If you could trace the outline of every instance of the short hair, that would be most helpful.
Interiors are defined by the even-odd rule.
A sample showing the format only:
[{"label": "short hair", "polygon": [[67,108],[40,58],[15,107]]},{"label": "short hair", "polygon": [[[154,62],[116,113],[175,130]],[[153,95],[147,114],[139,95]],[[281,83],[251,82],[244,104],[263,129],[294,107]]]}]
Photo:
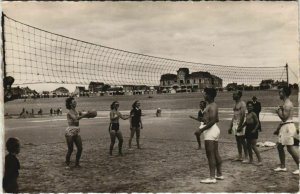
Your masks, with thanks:
[{"label": "short hair", "polygon": [[258,97],[254,96],[253,95],[252,100],[257,100],[257,98]]},{"label": "short hair", "polygon": [[66,107],[67,109],[71,109],[71,105],[73,99],[74,101],[74,98],[72,97],[68,97],[66,100]]},{"label": "short hair", "polygon": [[283,88],[282,89],[286,96],[290,96],[291,92],[291,87],[289,86],[283,86]]},{"label": "short hair", "polygon": [[132,104],[132,108],[135,108],[137,103],[140,101],[138,100],[137,100]]},{"label": "short hair", "polygon": [[110,107],[112,111],[115,107],[115,105],[119,103],[118,101],[114,101],[114,103],[113,101]]},{"label": "short hair", "polygon": [[254,104],[253,101],[247,101],[246,105],[248,106],[250,103],[253,107]]},{"label": "short hair", "polygon": [[217,93],[216,89],[214,88],[206,88],[205,87],[204,92],[210,96],[210,97],[214,99],[216,97]]},{"label": "short hair", "polygon": [[200,101],[200,104],[204,104],[205,107],[206,105],[206,101],[202,101],[204,100]]},{"label": "short hair", "polygon": [[242,91],[240,90],[238,90],[236,91],[239,96],[242,97]]},{"label": "short hair", "polygon": [[20,142],[18,138],[12,137],[10,138],[6,141],[6,148],[9,153],[16,153],[18,149],[20,146]]}]

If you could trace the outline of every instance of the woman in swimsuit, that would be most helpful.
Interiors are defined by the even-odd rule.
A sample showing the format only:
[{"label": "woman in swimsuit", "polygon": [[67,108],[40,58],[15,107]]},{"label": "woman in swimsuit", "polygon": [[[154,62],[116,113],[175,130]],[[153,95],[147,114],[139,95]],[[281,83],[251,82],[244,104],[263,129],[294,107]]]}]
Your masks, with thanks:
[{"label": "woman in swimsuit", "polygon": [[249,159],[248,163],[253,163],[252,149],[254,151],[258,159],[258,164],[256,165],[262,165],[262,160],[259,152],[256,146],[257,141],[258,137],[258,132],[259,124],[260,124],[257,116],[253,111],[253,103],[252,101],[248,101],[247,103],[247,107],[248,113],[246,117],[246,120],[241,127],[241,128],[246,127],[245,136],[247,144],[248,153],[249,155]]},{"label": "woman in swimsuit", "polygon": [[119,106],[119,102],[115,101],[111,104],[110,121],[109,131],[111,140],[109,154],[112,155],[112,153],[116,138],[118,139],[119,143],[118,145],[119,149],[119,155],[123,155],[122,153],[122,149],[123,139],[121,131],[119,129],[119,118],[125,120],[131,117],[129,116],[123,116],[118,110]]}]

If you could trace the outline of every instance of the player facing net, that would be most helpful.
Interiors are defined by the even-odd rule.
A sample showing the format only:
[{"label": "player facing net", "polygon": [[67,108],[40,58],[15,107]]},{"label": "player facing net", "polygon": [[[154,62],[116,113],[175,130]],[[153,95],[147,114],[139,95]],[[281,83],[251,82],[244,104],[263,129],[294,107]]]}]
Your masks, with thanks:
[{"label": "player facing net", "polygon": [[270,79],[282,81],[287,79],[287,71],[285,66],[269,67],[244,67],[213,65],[175,60],[145,55],[112,48],[75,39],[49,32],[17,21],[4,15],[2,23],[3,37],[4,69],[5,75],[14,77],[16,85],[40,83],[88,84],[92,81],[113,85],[138,85],[159,86],[161,75],[169,73],[175,74],[179,68],[189,68],[190,73],[199,71],[208,72],[219,77],[223,80],[223,88],[229,83],[234,83],[252,85],[258,85],[263,80]]}]

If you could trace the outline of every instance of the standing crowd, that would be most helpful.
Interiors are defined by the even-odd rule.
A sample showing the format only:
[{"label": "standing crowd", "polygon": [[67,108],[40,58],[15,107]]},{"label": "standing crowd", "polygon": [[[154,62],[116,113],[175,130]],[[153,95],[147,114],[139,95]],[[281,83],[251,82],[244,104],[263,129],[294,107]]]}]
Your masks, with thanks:
[{"label": "standing crowd", "polygon": [[[254,96],[251,101],[244,102],[242,99],[242,91],[234,91],[233,96],[234,103],[233,110],[233,116],[227,133],[234,135],[236,141],[238,156],[233,160],[248,164],[254,164],[253,151],[258,159],[256,165],[261,166],[263,163],[260,153],[256,146],[259,133],[262,129],[259,117],[261,109],[261,105]],[[215,183],[219,180],[224,180],[225,178],[222,173],[222,160],[219,151],[219,146],[220,130],[217,124],[219,121],[219,115],[218,106],[215,101],[218,92],[213,88],[204,88],[204,99],[200,101],[199,108],[198,117],[189,117],[200,122],[200,126],[194,133],[197,139],[198,149],[202,148],[200,137],[203,134],[204,143],[209,170],[209,177],[200,181],[202,183]],[[276,172],[287,171],[285,164],[285,155],[284,146],[295,161],[297,168],[293,173],[299,175],[299,154],[295,146],[299,146],[299,137],[293,119],[294,107],[289,97],[291,93],[291,88],[287,87],[283,87],[279,92],[279,96],[283,103],[276,111],[277,114],[281,121],[274,133],[278,138],[277,148],[281,165],[273,170]],[[119,101],[113,101],[110,107],[111,110],[109,115],[110,119],[108,130],[111,140],[109,148],[109,155],[113,155],[113,150],[116,139],[118,139],[118,151],[119,155],[123,155],[122,149],[123,143],[123,138],[120,126],[119,119],[130,120],[130,135],[128,143],[129,149],[132,149],[132,140],[135,134],[136,138],[137,148],[141,150],[140,139],[140,135],[143,124],[141,118],[143,116],[139,101],[135,101],[132,105],[132,108],[129,115],[122,115],[119,111]],[[67,147],[67,152],[65,160],[66,165],[66,169],[70,169],[70,159],[73,151],[74,143],[77,148],[75,167],[80,167],[80,159],[83,148],[80,133],[79,120],[86,118],[90,118],[96,115],[89,112],[81,114],[76,109],[77,103],[73,97],[66,98],[66,107],[69,111],[67,115],[68,126],[65,131],[65,136]],[[18,188],[17,179],[19,174],[20,164],[16,156],[20,151],[20,141],[16,138],[9,138],[6,143],[6,148],[8,152],[5,158],[5,166],[3,182],[3,189],[7,192],[19,192]],[[160,116],[160,108],[155,115]]]}]

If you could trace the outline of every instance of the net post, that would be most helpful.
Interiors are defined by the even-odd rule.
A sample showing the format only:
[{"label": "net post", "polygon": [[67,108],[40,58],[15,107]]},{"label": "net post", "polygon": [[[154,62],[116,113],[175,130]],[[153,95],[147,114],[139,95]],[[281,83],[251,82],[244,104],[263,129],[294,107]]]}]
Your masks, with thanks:
[{"label": "net post", "polygon": [[2,11],[1,18],[1,22],[2,38],[2,58],[3,62],[2,60],[3,64],[3,76],[5,79],[6,75],[6,65],[5,50],[5,32],[4,34],[5,30],[4,28],[5,24],[5,15]]},{"label": "net post", "polygon": [[288,64],[287,62],[285,66],[286,70],[287,82],[287,86],[289,86],[289,81],[288,68]]}]

